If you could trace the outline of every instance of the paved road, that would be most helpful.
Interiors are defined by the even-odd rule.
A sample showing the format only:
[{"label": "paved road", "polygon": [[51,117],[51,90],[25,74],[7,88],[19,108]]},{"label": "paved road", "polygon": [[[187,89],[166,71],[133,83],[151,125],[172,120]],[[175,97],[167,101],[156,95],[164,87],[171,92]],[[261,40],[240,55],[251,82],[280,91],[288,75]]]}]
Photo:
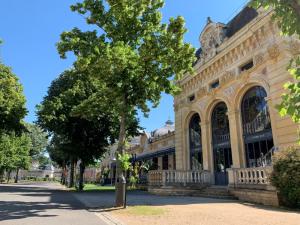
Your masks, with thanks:
[{"label": "paved road", "polygon": [[63,189],[60,185],[51,183],[38,183],[34,184],[29,184],[5,185],[0,185],[0,225],[76,225],[102,225],[106,224],[102,219],[97,216],[94,212],[86,210],[86,206],[76,198],[75,198],[73,193],[65,191]]}]

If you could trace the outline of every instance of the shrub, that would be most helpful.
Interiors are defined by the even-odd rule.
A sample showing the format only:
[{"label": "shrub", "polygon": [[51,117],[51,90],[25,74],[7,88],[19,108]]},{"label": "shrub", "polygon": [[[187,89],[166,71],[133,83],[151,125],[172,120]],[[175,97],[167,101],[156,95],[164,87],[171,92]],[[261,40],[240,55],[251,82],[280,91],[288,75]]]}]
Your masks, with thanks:
[{"label": "shrub", "polygon": [[273,171],[271,175],[271,179],[270,180],[273,186],[277,188],[280,196],[281,204],[285,205],[289,207],[293,207],[300,208],[300,149],[294,148],[290,148],[276,152],[273,158]]}]

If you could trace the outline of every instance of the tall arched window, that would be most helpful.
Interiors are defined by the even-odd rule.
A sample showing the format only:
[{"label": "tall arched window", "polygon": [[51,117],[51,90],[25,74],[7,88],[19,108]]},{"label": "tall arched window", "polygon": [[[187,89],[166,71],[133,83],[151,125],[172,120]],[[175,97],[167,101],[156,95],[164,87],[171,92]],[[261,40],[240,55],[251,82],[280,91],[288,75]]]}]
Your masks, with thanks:
[{"label": "tall arched window", "polygon": [[200,118],[198,114],[194,114],[191,119],[190,121],[189,128],[189,133],[190,153],[190,161],[191,169],[194,170],[199,170],[203,169],[202,147],[201,135]]},{"label": "tall arched window", "polygon": [[267,94],[263,87],[259,86],[254,86],[247,91],[242,100],[241,109],[242,115],[243,131],[247,164],[248,167],[262,166],[265,162],[266,158],[266,154],[272,149],[273,145],[273,140],[271,127],[271,123],[268,106],[266,100]]},{"label": "tall arched window", "polygon": [[231,167],[232,163],[232,157],[230,141],[230,135],[229,122],[226,103],[220,101],[215,107],[212,114],[212,134],[214,162],[215,180],[216,185],[228,185],[228,175],[226,169]]}]

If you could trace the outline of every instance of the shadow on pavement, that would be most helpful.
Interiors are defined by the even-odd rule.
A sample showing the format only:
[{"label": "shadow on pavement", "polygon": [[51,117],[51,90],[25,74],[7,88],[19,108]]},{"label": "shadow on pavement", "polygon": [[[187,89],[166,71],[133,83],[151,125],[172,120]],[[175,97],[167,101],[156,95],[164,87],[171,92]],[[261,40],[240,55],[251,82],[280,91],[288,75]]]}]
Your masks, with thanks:
[{"label": "shadow on pavement", "polygon": [[55,211],[48,211],[51,210],[63,209],[70,210],[78,210],[86,208],[79,201],[75,199],[73,195],[63,190],[57,190],[45,187],[38,187],[30,185],[27,186],[23,184],[21,185],[1,185],[0,188],[0,201],[0,225],[2,221],[35,217],[56,217]]}]

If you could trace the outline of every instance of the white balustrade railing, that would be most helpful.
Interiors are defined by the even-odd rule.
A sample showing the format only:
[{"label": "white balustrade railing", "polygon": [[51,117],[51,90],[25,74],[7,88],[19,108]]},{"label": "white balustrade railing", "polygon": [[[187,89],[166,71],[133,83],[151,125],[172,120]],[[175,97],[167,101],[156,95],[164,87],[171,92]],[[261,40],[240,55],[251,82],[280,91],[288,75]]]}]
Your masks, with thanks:
[{"label": "white balustrade railing", "polygon": [[265,167],[241,168],[231,168],[227,169],[229,181],[229,186],[236,187],[260,188],[265,187],[271,187],[270,180],[269,181],[270,175],[273,169],[272,166],[267,166]]},{"label": "white balustrade railing", "polygon": [[183,185],[190,184],[210,184],[210,173],[207,171],[197,171],[171,170],[153,170],[148,172],[148,184],[151,186],[165,186],[179,184]]}]

